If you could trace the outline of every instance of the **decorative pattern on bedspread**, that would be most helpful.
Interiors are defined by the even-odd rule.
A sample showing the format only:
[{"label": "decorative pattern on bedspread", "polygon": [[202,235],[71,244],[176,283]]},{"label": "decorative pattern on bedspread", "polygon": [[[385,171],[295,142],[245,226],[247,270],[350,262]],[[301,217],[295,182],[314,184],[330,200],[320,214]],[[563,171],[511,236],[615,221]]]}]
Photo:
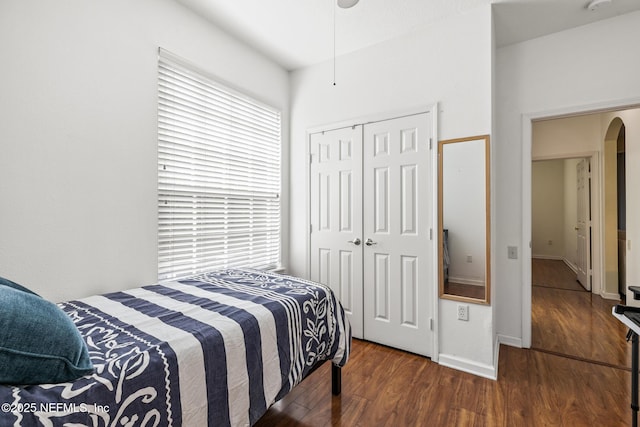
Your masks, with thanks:
[{"label": "decorative pattern on bedspread", "polygon": [[234,269],[205,274],[188,279],[103,295],[60,304],[71,317],[86,340],[96,372],[70,383],[21,387],[0,386],[0,426],[226,426],[242,426],[254,424],[271,404],[280,399],[307,375],[319,361],[330,360],[341,367],[347,362],[351,337],[350,328],[340,304],[326,286],[296,278],[246,269]]}]

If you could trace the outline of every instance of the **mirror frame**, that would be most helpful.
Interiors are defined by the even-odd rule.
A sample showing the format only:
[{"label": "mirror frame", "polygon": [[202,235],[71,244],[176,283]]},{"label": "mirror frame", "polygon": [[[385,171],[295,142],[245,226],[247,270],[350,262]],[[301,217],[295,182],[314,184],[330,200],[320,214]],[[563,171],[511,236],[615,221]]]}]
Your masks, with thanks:
[{"label": "mirror frame", "polygon": [[[443,299],[490,305],[491,295],[491,253],[490,249],[491,233],[490,222],[491,224],[490,183],[490,135],[479,135],[455,139],[443,140],[438,141],[438,243],[438,259],[439,271],[438,275],[439,287],[439,297]],[[468,297],[444,293],[443,237],[443,147],[448,144],[459,143],[479,140],[484,141],[485,165],[485,294],[483,299]]]}]

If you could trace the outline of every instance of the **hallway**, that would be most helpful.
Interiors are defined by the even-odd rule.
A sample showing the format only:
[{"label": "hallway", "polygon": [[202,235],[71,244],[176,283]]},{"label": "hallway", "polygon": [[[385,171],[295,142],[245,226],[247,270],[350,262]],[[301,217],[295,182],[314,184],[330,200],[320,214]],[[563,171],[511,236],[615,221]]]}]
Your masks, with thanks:
[{"label": "hallway", "polygon": [[561,260],[532,259],[532,349],[575,359],[629,370],[631,365],[631,345],[624,340],[628,329],[611,314],[612,307],[620,302],[604,299],[585,290],[576,279],[575,273]]}]

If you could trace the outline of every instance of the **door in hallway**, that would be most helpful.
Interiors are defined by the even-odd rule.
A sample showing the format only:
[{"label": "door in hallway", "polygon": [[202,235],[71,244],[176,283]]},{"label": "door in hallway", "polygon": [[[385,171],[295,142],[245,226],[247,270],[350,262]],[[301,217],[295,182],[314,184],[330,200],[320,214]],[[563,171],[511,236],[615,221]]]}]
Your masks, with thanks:
[{"label": "door in hallway", "polygon": [[576,227],[577,235],[577,260],[576,264],[577,270],[577,279],[586,290],[591,290],[590,269],[590,256],[591,252],[590,243],[591,224],[590,215],[590,182],[589,159],[582,159],[576,164],[577,180],[577,223]]}]

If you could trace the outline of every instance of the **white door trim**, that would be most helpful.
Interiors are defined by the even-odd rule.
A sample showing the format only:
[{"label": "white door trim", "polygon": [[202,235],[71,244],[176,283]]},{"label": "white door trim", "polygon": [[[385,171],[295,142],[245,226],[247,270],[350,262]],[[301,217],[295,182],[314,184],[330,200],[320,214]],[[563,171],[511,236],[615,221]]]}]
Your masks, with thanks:
[{"label": "white door trim", "polygon": [[[315,125],[307,128],[305,141],[306,181],[306,231],[305,235],[306,243],[306,254],[305,277],[310,278],[311,260],[311,241],[309,232],[311,225],[310,217],[311,213],[310,151],[311,135],[315,133],[392,119],[423,113],[429,113],[432,119],[431,150],[437,150],[438,132],[438,104],[434,103],[401,110],[372,114],[322,125]],[[433,339],[431,360],[437,363],[439,352],[439,317],[438,268],[433,268],[432,279],[434,284],[432,297],[433,305],[432,309],[433,317]],[[438,175],[437,155],[432,155],[432,210],[432,222],[430,226],[433,230],[435,248],[440,244],[437,229],[437,189]],[[433,254],[432,265],[438,266],[438,251],[434,249]]]}]

